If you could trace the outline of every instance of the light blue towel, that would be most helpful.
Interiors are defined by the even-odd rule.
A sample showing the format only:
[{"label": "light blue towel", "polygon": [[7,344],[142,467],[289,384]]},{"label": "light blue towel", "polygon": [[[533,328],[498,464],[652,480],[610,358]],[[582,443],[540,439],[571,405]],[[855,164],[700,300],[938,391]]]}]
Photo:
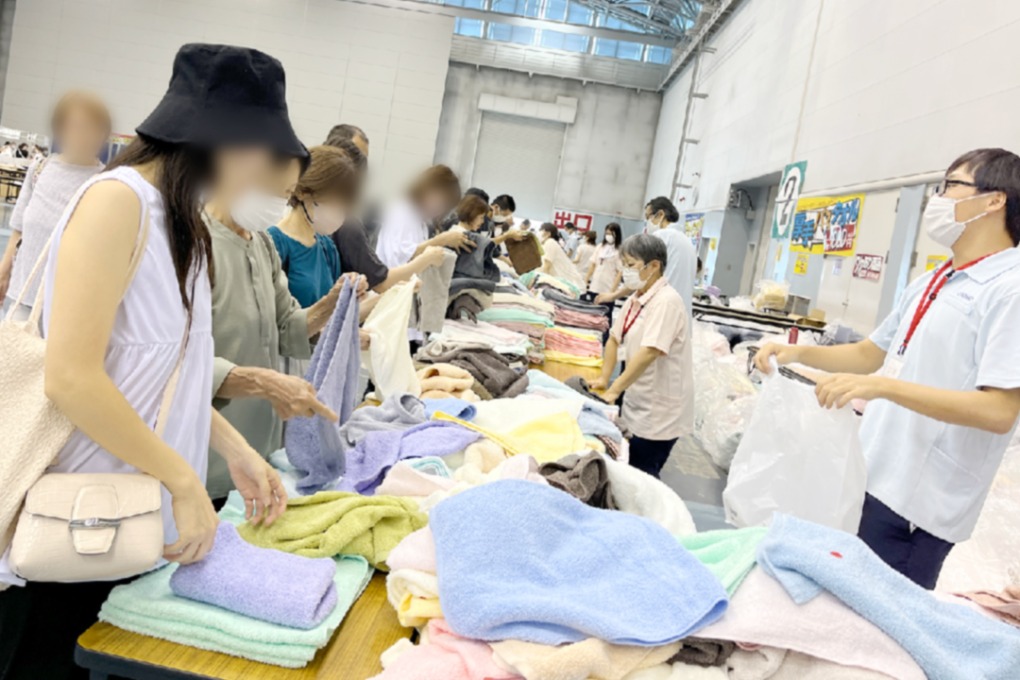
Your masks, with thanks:
[{"label": "light blue towel", "polygon": [[588,397],[573,389],[562,382],[537,369],[532,369],[527,372],[528,380],[528,388],[524,391],[528,394],[541,393],[553,395],[559,398],[576,400],[580,399],[593,408],[605,412],[611,405]]},{"label": "light blue towel", "polygon": [[618,443],[622,443],[623,438],[620,429],[605,415],[603,410],[592,406],[586,403],[582,408],[577,420],[579,428],[584,435],[589,436],[605,436]]},{"label": "light blue towel", "polygon": [[1020,676],[1020,632],[1006,624],[985,617],[961,605],[941,601],[888,566],[855,536],[796,518],[776,513],[769,532],[758,548],[758,563],[768,573],[779,581],[795,602],[805,604],[825,589],[894,639],[909,653],[931,680],[1014,680]]},{"label": "light blue towel", "polygon": [[441,458],[433,456],[427,456],[427,457],[407,459],[408,464],[414,469],[422,473],[449,479],[454,476],[447,464]]},{"label": "light blue towel", "polygon": [[429,517],[435,541],[440,601],[450,627],[460,636],[488,641],[516,639],[550,645],[579,641],[591,637],[622,645],[657,646],[690,636],[722,615],[729,601],[720,582],[661,526],[649,520],[625,513],[592,508],[560,490],[526,481],[505,479],[470,489],[439,503]]},{"label": "light blue towel", "polygon": [[320,401],[335,411],[339,418],[339,423],[333,423],[317,415],[310,418],[301,417],[289,419],[285,432],[285,446],[289,462],[305,475],[298,483],[298,489],[304,494],[310,494],[327,487],[337,480],[345,471],[345,459],[340,428],[350,417],[359,401],[358,390],[360,364],[359,319],[359,305],[354,286],[345,279],[334,311],[314,351],[306,377],[316,390]]},{"label": "light blue towel", "polygon": [[468,422],[472,421],[476,415],[476,409],[474,405],[464,400],[451,397],[439,399],[424,399],[426,417],[431,420],[435,414],[440,412]]}]

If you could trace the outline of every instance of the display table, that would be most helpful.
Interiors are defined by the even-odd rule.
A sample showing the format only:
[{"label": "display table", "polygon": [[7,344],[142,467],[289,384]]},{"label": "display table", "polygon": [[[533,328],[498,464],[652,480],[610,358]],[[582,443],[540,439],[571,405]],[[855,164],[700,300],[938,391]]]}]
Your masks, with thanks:
[{"label": "display table", "polygon": [[[328,645],[320,651],[309,665],[301,669],[287,669],[186,646],[126,631],[106,623],[96,623],[79,637],[75,655],[76,663],[90,671],[92,680],[105,680],[109,675],[136,680],[179,680],[195,678],[215,678],[225,680],[257,680],[261,678],[277,680],[365,680],[381,672],[380,654],[402,638],[409,638],[414,630],[400,626],[394,609],[387,601],[384,573],[376,573],[361,596],[352,607]],[[599,369],[549,362],[536,368],[561,381],[575,375],[591,380],[601,375]]]},{"label": "display table", "polygon": [[381,672],[380,654],[400,639],[410,637],[412,629],[402,627],[386,597],[385,574],[378,573],[373,576],[361,597],[355,602],[328,645],[320,651],[309,665],[301,669],[287,669],[186,646],[126,631],[106,623],[96,623],[79,637],[75,657],[76,662],[90,671],[92,680],[105,680],[109,675],[136,680],[181,680],[187,678],[214,678],[226,680],[257,680],[263,678],[277,680],[301,680],[324,679],[364,680]]},{"label": "display table", "polygon": [[796,327],[802,330],[816,332],[821,330],[817,326],[787,317],[777,315],[737,309],[716,305],[694,302],[692,315],[695,319],[700,320],[711,317],[733,322],[745,321],[774,327],[783,330]]}]

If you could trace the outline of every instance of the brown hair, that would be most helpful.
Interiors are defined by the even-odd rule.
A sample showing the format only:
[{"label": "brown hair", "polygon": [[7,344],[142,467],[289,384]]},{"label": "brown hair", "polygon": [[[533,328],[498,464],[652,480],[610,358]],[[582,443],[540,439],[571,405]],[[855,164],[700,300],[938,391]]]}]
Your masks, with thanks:
[{"label": "brown hair", "polygon": [[339,199],[347,203],[356,203],[361,187],[361,175],[343,151],[332,146],[321,145],[310,148],[310,164],[299,180],[289,202],[292,207],[299,205],[304,198],[311,195]]},{"label": "brown hair", "polygon": [[459,180],[456,174],[447,165],[434,165],[422,172],[411,185],[409,193],[412,200],[419,207],[426,194],[433,191],[442,192],[447,200],[447,210],[451,209],[460,200],[461,192]]},{"label": "brown hair", "polygon": [[108,136],[112,131],[112,121],[111,116],[104,102],[95,94],[80,90],[71,90],[62,95],[54,106],[51,116],[51,130],[54,138],[59,138],[59,133],[73,109],[81,109],[99,126],[103,128]]},{"label": "brown hair", "polygon": [[592,245],[597,245],[597,235],[594,230],[590,230],[584,233],[584,238],[586,243]]},{"label": "brown hair", "polygon": [[488,214],[489,207],[487,203],[481,198],[476,195],[469,194],[460,201],[456,208],[456,217],[461,223],[471,224],[478,216]]}]

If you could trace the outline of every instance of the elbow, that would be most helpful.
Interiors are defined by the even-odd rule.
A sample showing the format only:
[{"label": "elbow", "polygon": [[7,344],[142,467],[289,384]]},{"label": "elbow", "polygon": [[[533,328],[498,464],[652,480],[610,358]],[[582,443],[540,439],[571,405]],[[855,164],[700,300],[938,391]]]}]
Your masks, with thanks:
[{"label": "elbow", "polygon": [[88,382],[85,375],[81,370],[74,367],[62,365],[47,361],[45,366],[44,377],[44,391],[46,398],[65,413],[73,409],[73,405],[90,393],[87,386]]},{"label": "elbow", "polygon": [[996,418],[986,425],[985,429],[997,435],[1007,435],[1012,432],[1016,423],[1017,414],[1008,414]]}]

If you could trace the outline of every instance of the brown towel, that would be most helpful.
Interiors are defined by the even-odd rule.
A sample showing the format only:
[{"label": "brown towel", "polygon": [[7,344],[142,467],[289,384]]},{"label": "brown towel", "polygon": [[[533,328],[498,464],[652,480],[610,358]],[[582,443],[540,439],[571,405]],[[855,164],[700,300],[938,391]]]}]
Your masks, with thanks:
[{"label": "brown towel", "polygon": [[572,454],[554,462],[546,463],[540,466],[539,473],[545,477],[549,484],[570,494],[592,507],[614,510],[618,509],[613,494],[604,458],[595,451],[582,455]]},{"label": "brown towel", "polygon": [[534,234],[531,234],[531,238],[520,241],[516,241],[512,238],[508,239],[505,243],[511,262],[518,275],[524,274],[540,267],[542,263],[542,256],[539,244]]},{"label": "brown towel", "polygon": [[736,649],[736,643],[729,641],[691,637],[681,641],[682,647],[667,663],[679,663],[693,664],[704,667],[719,666],[725,663]]},{"label": "brown towel", "polygon": [[424,363],[448,363],[466,370],[483,385],[486,391],[494,398],[510,398],[521,395],[526,389],[529,383],[526,373],[521,373],[511,368],[509,360],[490,348],[472,347],[465,347],[433,355],[423,350],[416,355],[417,360]]}]

